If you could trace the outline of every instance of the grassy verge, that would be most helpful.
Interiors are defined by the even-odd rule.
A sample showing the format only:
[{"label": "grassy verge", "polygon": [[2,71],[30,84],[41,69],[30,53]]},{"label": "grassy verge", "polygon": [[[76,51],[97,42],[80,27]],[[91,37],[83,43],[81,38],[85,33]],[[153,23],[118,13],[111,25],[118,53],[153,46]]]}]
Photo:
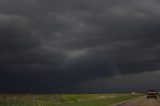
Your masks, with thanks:
[{"label": "grassy verge", "polygon": [[107,106],[117,103],[128,100],[138,97],[140,95],[127,95],[125,96],[118,96],[111,98],[102,99],[96,100],[92,100],[80,102],[78,102],[70,104],[69,103],[61,105],[62,106]]},{"label": "grassy verge", "polygon": [[0,95],[0,106],[108,106],[112,104],[121,102],[127,100],[135,98],[142,95],[136,94],[137,95],[125,94],[63,94],[59,95]]}]

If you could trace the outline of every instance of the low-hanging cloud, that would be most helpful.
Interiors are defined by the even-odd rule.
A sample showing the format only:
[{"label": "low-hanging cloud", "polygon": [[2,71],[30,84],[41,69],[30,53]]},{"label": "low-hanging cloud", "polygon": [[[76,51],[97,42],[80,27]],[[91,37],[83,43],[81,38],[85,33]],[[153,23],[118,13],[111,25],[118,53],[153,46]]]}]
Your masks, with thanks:
[{"label": "low-hanging cloud", "polygon": [[35,91],[35,89],[42,91],[63,92],[76,90],[78,85],[89,80],[114,76],[115,75],[120,75],[136,73],[142,73],[147,71],[151,72],[160,69],[160,55],[159,33],[160,23],[159,19],[160,15],[159,12],[160,8],[159,7],[160,3],[156,0],[142,0],[138,1],[130,0],[122,0],[121,2],[110,0],[71,0],[67,1],[63,0],[28,0],[30,1],[22,0],[17,0],[13,1],[9,0],[0,0],[0,40],[1,44],[0,59],[0,70],[1,76],[0,81],[2,86],[1,90],[6,89],[10,91]]}]

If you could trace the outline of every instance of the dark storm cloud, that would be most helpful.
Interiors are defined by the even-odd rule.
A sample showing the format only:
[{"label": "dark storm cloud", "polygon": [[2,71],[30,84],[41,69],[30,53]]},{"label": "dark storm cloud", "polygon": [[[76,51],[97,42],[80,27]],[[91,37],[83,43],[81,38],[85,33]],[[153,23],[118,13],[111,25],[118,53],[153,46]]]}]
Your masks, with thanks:
[{"label": "dark storm cloud", "polygon": [[[55,91],[73,90],[81,83],[89,80],[121,74],[140,73],[147,71],[154,71],[160,69],[160,46],[159,42],[160,38],[159,33],[160,23],[159,19],[160,15],[159,1],[155,0],[142,0],[138,1],[130,0],[124,0],[120,1],[112,0],[68,0],[70,1],[60,0],[0,0],[0,40],[1,44],[0,57],[0,61],[1,77],[0,81],[4,88],[24,89],[35,88],[48,89],[50,88]],[[7,82],[10,85],[6,85]]]},{"label": "dark storm cloud", "polygon": [[[50,52],[49,50],[42,49],[40,42],[32,36],[31,29],[29,28],[30,24],[29,20],[25,19],[24,17],[13,15],[0,15],[0,38],[1,46],[0,44],[1,49],[0,56],[0,67],[1,73],[0,75],[1,89],[10,90],[18,90],[22,91],[26,89],[33,89],[37,86],[42,85],[47,86],[49,82],[46,81],[50,78],[47,77],[60,77],[56,73],[58,72],[49,72],[52,70],[57,70],[58,65],[62,62],[64,61],[65,55],[62,53],[58,51],[54,51]],[[53,76],[48,75],[51,73]],[[40,81],[41,83],[38,82]]]}]

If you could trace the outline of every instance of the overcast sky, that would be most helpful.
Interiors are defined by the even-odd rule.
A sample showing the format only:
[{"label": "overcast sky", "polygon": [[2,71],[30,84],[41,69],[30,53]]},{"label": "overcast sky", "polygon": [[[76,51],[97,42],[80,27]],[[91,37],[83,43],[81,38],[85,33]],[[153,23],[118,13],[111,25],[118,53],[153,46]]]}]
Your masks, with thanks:
[{"label": "overcast sky", "polygon": [[159,79],[160,73],[160,0],[0,0],[0,92],[56,92],[60,93],[67,92],[111,92],[134,91],[143,91],[147,89],[160,89]]}]

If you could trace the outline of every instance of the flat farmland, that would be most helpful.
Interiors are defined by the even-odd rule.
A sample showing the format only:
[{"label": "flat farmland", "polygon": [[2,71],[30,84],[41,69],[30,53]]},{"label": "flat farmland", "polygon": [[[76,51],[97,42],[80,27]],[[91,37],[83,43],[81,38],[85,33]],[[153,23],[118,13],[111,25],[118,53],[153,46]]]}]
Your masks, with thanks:
[{"label": "flat farmland", "polygon": [[0,94],[0,106],[108,106],[125,101],[129,100],[142,96],[142,94],[138,94],[120,93],[118,94]]}]

